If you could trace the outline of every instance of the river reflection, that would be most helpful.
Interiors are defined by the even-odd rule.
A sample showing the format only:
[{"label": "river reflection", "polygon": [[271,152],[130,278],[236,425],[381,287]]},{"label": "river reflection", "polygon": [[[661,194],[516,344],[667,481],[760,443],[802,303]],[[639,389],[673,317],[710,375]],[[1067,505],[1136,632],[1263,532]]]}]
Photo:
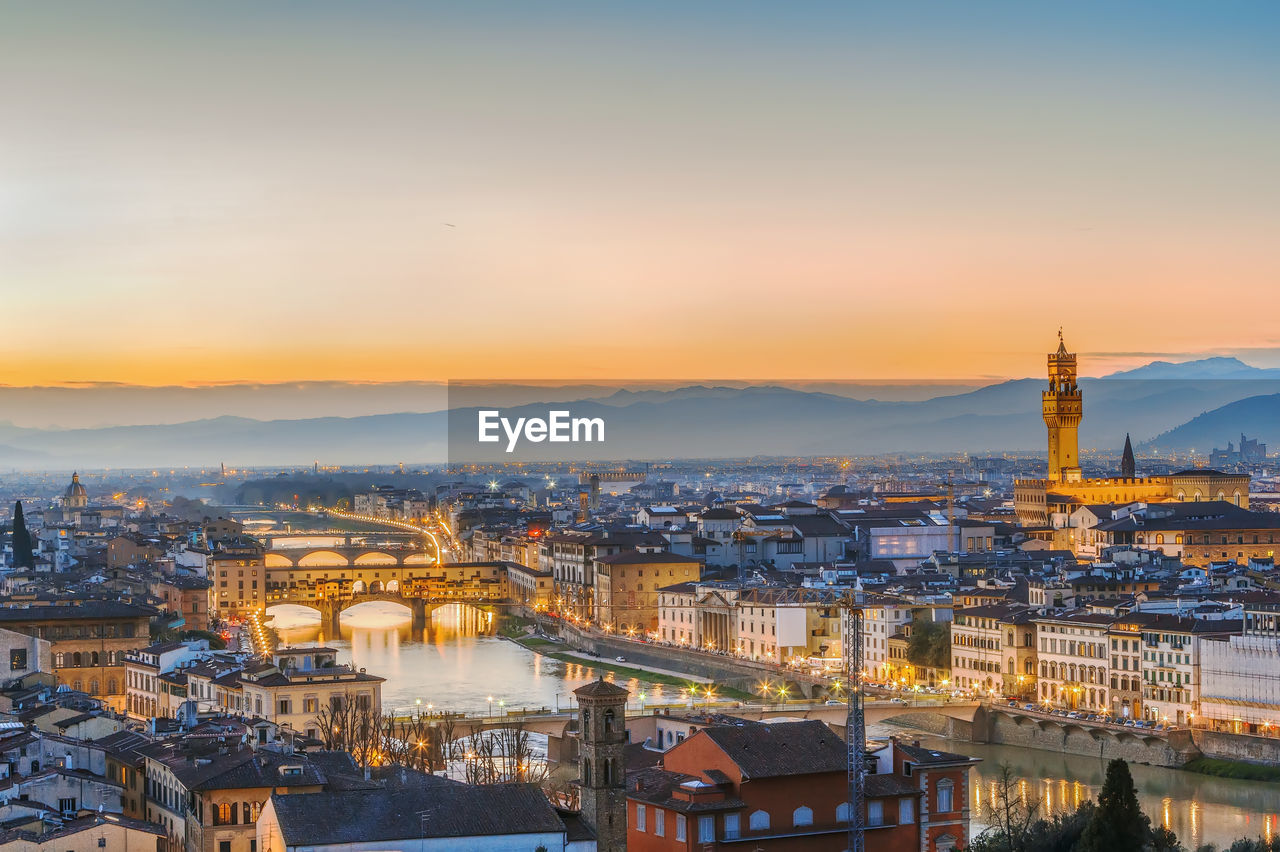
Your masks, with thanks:
[{"label": "river reflection", "polygon": [[[1208,842],[1223,848],[1241,837],[1263,837],[1270,840],[1280,824],[1280,785],[1210,777],[1169,768],[1130,764],[1140,803],[1153,822],[1173,830],[1188,851]],[[986,827],[986,814],[996,794],[1001,764],[1009,765],[1019,783],[1019,795],[1026,801],[1039,801],[1042,813],[1050,815],[1066,814],[1100,793],[1106,770],[1106,760],[1044,751],[945,740],[904,729],[877,726],[869,734],[874,737],[891,733],[920,738],[924,744],[983,758],[972,772],[972,834],[976,834]]]},{"label": "river reflection", "polygon": [[[408,610],[390,602],[367,602],[342,613],[339,636],[324,636],[316,611],[296,606],[277,606],[268,610],[282,643],[294,646],[324,645],[338,650],[338,660],[386,678],[382,692],[384,710],[409,712],[415,708],[497,714],[507,710],[573,707],[573,690],[603,675],[612,682],[614,676],[585,664],[569,663],[545,657],[494,635],[491,615],[463,605],[449,605],[436,610],[425,629],[414,632]],[[632,679],[616,681],[632,692],[633,702],[660,703],[678,698],[679,689]]]}]

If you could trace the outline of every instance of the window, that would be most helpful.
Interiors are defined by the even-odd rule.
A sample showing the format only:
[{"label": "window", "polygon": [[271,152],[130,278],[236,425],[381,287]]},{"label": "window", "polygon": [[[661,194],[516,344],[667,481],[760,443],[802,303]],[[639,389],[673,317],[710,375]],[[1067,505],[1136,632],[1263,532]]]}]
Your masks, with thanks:
[{"label": "window", "polygon": [[711,842],[715,840],[715,823],[714,816],[707,815],[699,817],[698,826],[698,842]]},{"label": "window", "polygon": [[763,810],[757,810],[750,815],[749,820],[749,828],[754,831],[757,830],[766,830],[770,828],[770,816],[768,812]]},{"label": "window", "polygon": [[23,648],[13,648],[10,653],[10,665],[11,671],[18,671],[25,670],[28,664],[27,649]]},{"label": "window", "polygon": [[219,852],[231,852],[231,841],[227,840],[219,841]]},{"label": "window", "polygon": [[793,827],[809,826],[813,824],[813,813],[812,809],[802,805],[793,812]]},{"label": "window", "polygon": [[682,814],[676,814],[676,841],[686,841],[686,817]]},{"label": "window", "polygon": [[740,815],[736,813],[731,814],[726,814],[723,818],[724,839],[731,840],[739,838],[740,834]]},{"label": "window", "polygon": [[899,800],[898,823],[901,825],[910,824],[915,822],[915,801],[911,798],[904,798]]},{"label": "window", "polygon": [[938,783],[937,790],[937,813],[950,813],[953,809],[953,783],[949,780],[944,780]]},{"label": "window", "polygon": [[665,811],[655,808],[654,815],[654,832],[655,836],[661,837],[665,836]]},{"label": "window", "polygon": [[872,827],[884,825],[883,801],[867,801],[867,825]]},{"label": "window", "polygon": [[646,807],[642,804],[636,804],[636,827],[639,832],[646,832]]},{"label": "window", "polygon": [[851,806],[849,802],[844,802],[839,805],[836,810],[836,821],[842,823],[846,823],[850,821],[851,811]]},{"label": "window", "polygon": [[59,809],[66,818],[74,817],[77,810],[77,801],[75,797],[69,798],[59,798]]}]

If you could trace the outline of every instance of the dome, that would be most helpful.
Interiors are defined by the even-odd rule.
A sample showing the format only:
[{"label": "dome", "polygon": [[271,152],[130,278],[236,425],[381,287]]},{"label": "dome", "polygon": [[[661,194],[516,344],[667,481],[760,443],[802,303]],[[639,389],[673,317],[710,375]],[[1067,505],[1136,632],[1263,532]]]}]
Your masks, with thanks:
[{"label": "dome", "polygon": [[87,493],[83,484],[79,480],[77,471],[73,475],[71,483],[67,488],[64,496],[68,498],[77,497],[87,497]]},{"label": "dome", "polygon": [[73,473],[72,480],[64,493],[63,503],[65,507],[74,509],[87,507],[88,503],[87,492],[83,484],[81,484],[78,478],[78,473]]}]

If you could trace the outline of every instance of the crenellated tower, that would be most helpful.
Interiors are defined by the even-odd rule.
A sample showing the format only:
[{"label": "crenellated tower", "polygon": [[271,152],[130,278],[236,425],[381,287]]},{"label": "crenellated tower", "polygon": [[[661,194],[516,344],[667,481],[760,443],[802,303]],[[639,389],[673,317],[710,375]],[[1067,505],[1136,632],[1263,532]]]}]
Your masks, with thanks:
[{"label": "crenellated tower", "polygon": [[1042,411],[1048,434],[1048,479],[1052,482],[1079,482],[1082,477],[1079,464],[1078,429],[1082,414],[1082,395],[1077,382],[1077,369],[1076,354],[1067,352],[1060,329],[1058,350],[1047,357],[1049,389],[1042,393]]}]

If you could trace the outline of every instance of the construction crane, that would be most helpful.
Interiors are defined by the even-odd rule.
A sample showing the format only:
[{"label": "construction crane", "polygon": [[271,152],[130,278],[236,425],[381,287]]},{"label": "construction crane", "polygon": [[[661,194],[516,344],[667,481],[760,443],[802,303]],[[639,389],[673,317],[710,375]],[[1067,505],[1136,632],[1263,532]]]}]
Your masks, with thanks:
[{"label": "construction crane", "polygon": [[863,701],[864,693],[861,675],[863,666],[863,611],[862,592],[856,589],[843,596],[841,605],[848,613],[844,635],[844,666],[848,709],[846,723],[848,787],[850,808],[847,852],[864,852],[866,749],[866,737]]}]

